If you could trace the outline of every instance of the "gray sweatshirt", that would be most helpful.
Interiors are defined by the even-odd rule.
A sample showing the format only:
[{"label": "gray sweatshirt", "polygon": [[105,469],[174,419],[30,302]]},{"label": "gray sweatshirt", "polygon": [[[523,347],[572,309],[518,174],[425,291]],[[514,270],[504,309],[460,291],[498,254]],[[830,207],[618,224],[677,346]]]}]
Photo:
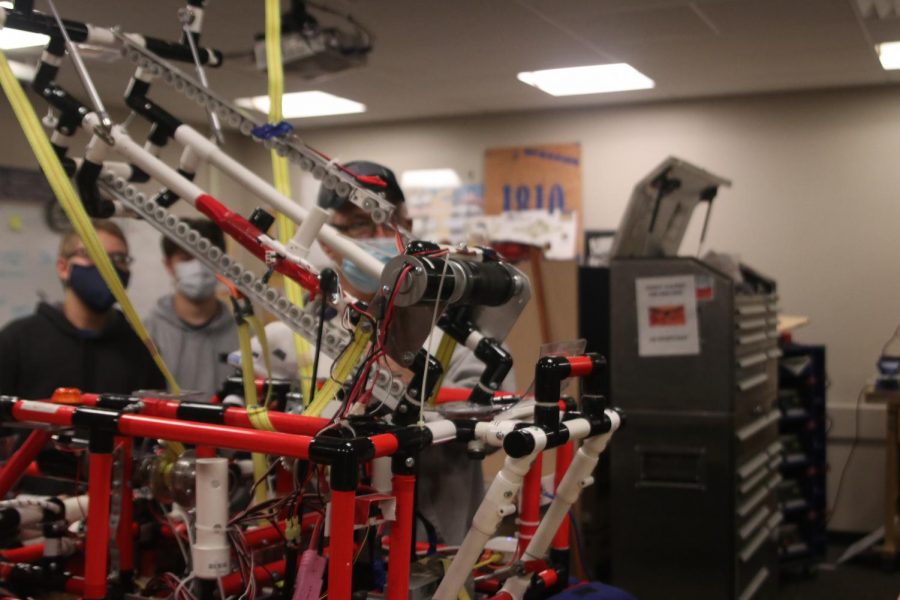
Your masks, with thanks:
[{"label": "gray sweatshirt", "polygon": [[[435,527],[442,542],[456,546],[462,542],[485,492],[484,477],[481,461],[469,459],[464,443],[452,442],[427,448],[420,454],[419,479],[417,489],[419,510]],[[470,388],[475,386],[485,367],[467,348],[458,345],[451,358],[443,383],[443,387],[458,388]],[[504,381],[503,390],[515,392],[515,376],[512,370]],[[424,531],[417,521],[417,539],[425,540]]]},{"label": "gray sweatshirt", "polygon": [[224,357],[239,346],[236,325],[231,313],[224,304],[220,302],[220,310],[210,322],[200,327],[191,326],[180,319],[174,311],[172,294],[161,298],[144,322],[148,332],[158,347],[168,367],[172,370],[176,381],[182,389],[200,391],[207,400],[219,389],[226,378],[234,372],[234,368],[224,362]]}]

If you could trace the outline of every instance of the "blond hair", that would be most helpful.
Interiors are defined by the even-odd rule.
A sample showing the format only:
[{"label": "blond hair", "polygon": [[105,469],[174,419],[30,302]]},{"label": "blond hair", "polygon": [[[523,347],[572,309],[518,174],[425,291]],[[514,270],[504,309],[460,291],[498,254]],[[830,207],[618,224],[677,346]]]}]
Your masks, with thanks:
[{"label": "blond hair", "polygon": [[[59,256],[64,257],[70,256],[78,247],[81,240],[76,231],[72,229],[63,234],[59,247]],[[122,241],[127,247],[128,243],[124,233],[120,227],[112,221],[106,220],[92,220],[92,225],[98,232],[102,231]]]}]

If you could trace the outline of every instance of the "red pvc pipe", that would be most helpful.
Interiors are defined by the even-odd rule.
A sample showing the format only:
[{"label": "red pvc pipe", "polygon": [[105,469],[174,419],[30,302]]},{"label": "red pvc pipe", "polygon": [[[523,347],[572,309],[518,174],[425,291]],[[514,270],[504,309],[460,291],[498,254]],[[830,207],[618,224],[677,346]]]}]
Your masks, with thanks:
[{"label": "red pvc pipe", "polygon": [[[574,443],[570,441],[556,449],[556,461],[554,479],[554,491],[558,490],[560,482],[567,471],[574,457]],[[569,519],[565,517],[554,536],[551,547],[557,550],[569,550]]]},{"label": "red pvc pipe", "polygon": [[523,555],[526,549],[538,527],[540,520],[540,510],[542,467],[542,455],[538,454],[524,478],[521,490],[520,503],[521,507],[519,520],[518,549],[519,556]]},{"label": "red pvc pipe", "polygon": [[107,559],[109,532],[109,525],[112,457],[111,453],[90,452],[89,461],[89,483],[88,492],[91,500],[88,509],[87,539],[85,549],[85,566],[84,599],[101,599],[106,597]]},{"label": "red pvc pipe", "polygon": [[[471,389],[463,388],[451,388],[443,387],[438,390],[435,400],[436,404],[442,404],[446,403],[467,401],[472,391]],[[515,392],[503,391],[494,391],[494,397],[499,397],[515,395]]]},{"label": "red pvc pipe", "polygon": [[134,572],[134,536],[132,528],[133,522],[133,509],[134,493],[132,488],[133,466],[132,454],[133,450],[133,439],[119,437],[118,441],[122,446],[122,453],[123,469],[121,495],[120,516],[117,529],[116,543],[118,547],[119,557],[119,572]]},{"label": "red pvc pipe", "polygon": [[411,561],[410,550],[412,542],[414,521],[413,516],[415,488],[416,479],[414,475],[398,475],[393,475],[392,482],[393,493],[396,499],[396,517],[390,533],[391,539],[388,567],[388,573],[387,596],[388,600],[406,600],[409,596],[410,561]]},{"label": "red pvc pipe", "polygon": [[17,483],[24,474],[29,466],[51,437],[51,433],[44,430],[33,430],[21,446],[14,453],[0,470],[0,498],[5,497]]},{"label": "red pvc pipe", "polygon": [[71,426],[72,415],[77,407],[68,405],[54,404],[49,402],[39,401],[20,400],[13,405],[12,414],[13,418],[18,421],[33,421],[37,422],[63,426]]},{"label": "red pvc pipe", "polygon": [[[327,419],[270,411],[267,417],[277,432],[304,435],[314,435],[331,422]],[[154,398],[144,398],[142,414],[146,416],[152,416],[176,419],[180,402],[175,400]],[[252,424],[246,409],[235,407],[228,407],[224,413],[224,425],[235,427],[253,428]]]},{"label": "red pvc pipe", "polygon": [[69,594],[78,595],[80,596],[84,594],[84,590],[85,584],[83,578],[78,576],[71,576],[66,580],[65,587],[65,592]]},{"label": "red pvc pipe", "polygon": [[18,548],[8,549],[0,551],[0,560],[15,563],[28,563],[35,562],[43,557],[44,544],[32,544]]},{"label": "red pvc pipe", "polygon": [[572,356],[567,357],[570,367],[570,372],[569,377],[581,377],[589,375],[593,369],[593,361],[591,357],[587,356]]},{"label": "red pvc pipe", "polygon": [[331,498],[330,529],[330,553],[328,569],[328,594],[330,600],[350,600],[352,589],[352,568],[354,548],[353,533],[354,535],[355,491],[343,491],[333,490]]},{"label": "red pvc pipe", "polygon": [[123,415],[119,418],[118,429],[120,433],[135,437],[151,437],[187,443],[195,443],[200,440],[209,445],[240,450],[305,459],[309,459],[309,446],[313,437],[192,422],[137,415]]},{"label": "red pvc pipe", "polygon": [[[286,561],[283,559],[278,561],[255,567],[253,575],[255,580],[263,585],[269,585],[273,583],[273,577],[281,580],[284,576]],[[222,584],[226,595],[233,595],[244,591],[246,586],[241,576],[241,572],[234,572],[222,578]]]}]

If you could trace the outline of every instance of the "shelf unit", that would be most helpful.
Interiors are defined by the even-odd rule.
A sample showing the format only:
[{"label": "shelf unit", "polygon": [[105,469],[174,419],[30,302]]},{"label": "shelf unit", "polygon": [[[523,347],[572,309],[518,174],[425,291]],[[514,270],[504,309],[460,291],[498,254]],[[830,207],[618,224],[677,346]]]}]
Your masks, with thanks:
[{"label": "shelf unit", "polygon": [[826,489],[827,464],[826,455],[826,355],[824,346],[795,344],[784,341],[781,345],[782,356],[779,362],[779,380],[778,403],[781,414],[779,422],[779,437],[782,447],[781,480],[776,489],[783,520],[779,527],[778,554],[782,571],[786,573],[796,570],[806,572],[815,564],[825,559],[827,541],[826,536],[827,502]]}]

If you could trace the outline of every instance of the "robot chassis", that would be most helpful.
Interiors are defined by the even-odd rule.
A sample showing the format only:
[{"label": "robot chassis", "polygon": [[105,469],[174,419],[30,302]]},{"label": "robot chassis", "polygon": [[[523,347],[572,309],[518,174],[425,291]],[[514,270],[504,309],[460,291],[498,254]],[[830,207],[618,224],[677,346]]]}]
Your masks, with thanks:
[{"label": "robot chassis", "polygon": [[[390,226],[393,206],[362,183],[368,183],[289,133],[277,135],[207,88],[201,66],[220,66],[222,53],[199,46],[203,1],[188,2],[183,40],[175,43],[39,14],[28,0],[0,10],[0,25],[49,35],[32,87],[55,111],[51,144],[67,173],[75,179],[84,207],[91,217],[131,216],[145,220],[301,336],[318,344],[317,350],[339,361],[356,340],[380,352],[354,355],[343,412],[331,419],[267,410],[268,427],[262,430],[255,410],[164,397],[120,396],[59,389],[50,400],[0,397],[0,422],[33,430],[0,471],[0,494],[7,497],[47,444],[84,451],[74,432],[86,435],[87,495],[67,497],[17,496],[0,504],[0,529],[15,537],[38,529],[38,542],[0,552],[0,584],[18,593],[64,592],[90,599],[112,597],[144,598],[159,594],[136,583],[135,506],[148,495],[135,484],[135,470],[149,470],[154,494],[180,511],[182,523],[167,521],[169,535],[189,542],[190,572],[185,579],[167,575],[174,598],[261,597],[349,599],[356,591],[353,568],[367,541],[355,541],[356,530],[391,523],[384,596],[393,600],[409,598],[414,542],[415,485],[419,454],[430,445],[465,442],[476,456],[489,447],[505,451],[505,463],[488,489],[461,546],[452,555],[433,598],[456,599],[475,571],[480,590],[497,599],[540,598],[564,586],[568,573],[568,515],[623,416],[600,396],[605,361],[597,354],[540,358],[535,368],[534,401],[499,395],[498,389],[513,363],[501,343],[530,297],[529,280],[491,249],[441,246],[423,241],[407,242],[404,253],[384,265],[325,223],[329,213],[319,209],[305,210],[228,155],[217,144],[149,99],[150,86],[157,78],[207,109],[219,138],[220,122],[278,152],[369,213],[373,220]],[[124,125],[113,125],[87,77],[92,110],[54,82],[68,48],[78,70],[84,70],[73,41],[116,48],[137,67],[125,94],[129,108],[152,125],[145,145],[134,141]],[[167,209],[179,198],[190,204],[273,271],[299,283],[312,299],[302,309],[216,247]],[[260,208],[246,219],[193,183],[194,173],[206,161],[299,226],[296,235],[285,245],[266,234],[274,219]],[[369,307],[335,287],[333,278],[317,273],[304,259],[316,237],[381,281],[379,294]],[[422,347],[435,319],[449,341],[467,346],[486,365],[478,384],[463,393],[438,389],[444,365]],[[278,483],[271,499],[236,514],[229,510],[229,480],[238,479],[231,450],[269,455]],[[485,572],[478,559],[504,517],[516,512],[515,496],[519,495],[519,546],[508,565]],[[540,513],[542,451],[557,448],[556,492],[542,519]],[[194,454],[175,459],[164,450],[137,461],[136,438],[195,445]],[[424,406],[433,396],[466,400],[465,410],[443,416]],[[582,378],[581,409],[560,399],[563,380]],[[171,140],[184,147],[177,169],[159,160],[158,152]],[[70,140],[80,127],[91,136],[82,158],[69,158]],[[386,355],[414,373],[407,386],[376,358]],[[253,551],[270,544],[281,545],[282,557],[256,566]],[[303,510],[313,472],[321,511]],[[389,485],[363,486],[363,473],[390,472]],[[151,179],[166,186],[151,198],[134,186]],[[169,61],[195,62],[199,80],[175,68]],[[329,306],[354,318],[319,319]],[[248,524],[247,513],[266,517]],[[126,161],[107,160],[112,151]],[[306,472],[306,482],[289,475]]]}]

